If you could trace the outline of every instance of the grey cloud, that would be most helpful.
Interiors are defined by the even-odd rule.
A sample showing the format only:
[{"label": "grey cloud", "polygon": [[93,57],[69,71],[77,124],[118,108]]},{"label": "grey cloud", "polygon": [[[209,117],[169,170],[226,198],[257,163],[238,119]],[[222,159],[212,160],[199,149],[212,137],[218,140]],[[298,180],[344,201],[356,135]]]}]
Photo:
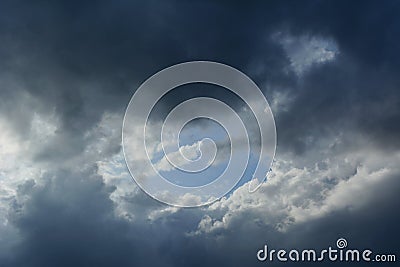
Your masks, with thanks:
[{"label": "grey cloud", "polygon": [[[340,236],[346,236],[350,244],[359,247],[366,246],[387,252],[396,249],[399,218],[394,211],[398,209],[398,173],[393,173],[374,190],[367,192],[357,209],[342,206],[305,222],[293,222],[283,201],[275,200],[276,208],[261,211],[247,207],[240,211],[233,208],[171,209],[149,198],[137,188],[127,192],[120,188],[129,185],[127,176],[114,178],[124,182],[113,187],[104,174],[99,176],[96,162],[109,162],[120,150],[119,129],[124,109],[136,87],[153,73],[167,66],[187,60],[214,60],[229,64],[244,71],[259,84],[275,109],[278,137],[278,159],[290,162],[290,170],[319,167],[327,172],[311,173],[305,185],[301,186],[301,176],[287,178],[299,187],[274,192],[282,198],[298,193],[297,205],[304,205],[322,196],[318,190],[333,190],[340,181],[352,180],[358,167],[331,163],[338,159],[344,162],[353,153],[380,156],[380,160],[359,161],[356,165],[379,170],[398,164],[390,157],[399,150],[399,86],[398,73],[399,3],[395,1],[312,1],[308,2],[288,1],[259,3],[197,2],[101,2],[74,3],[70,1],[33,3],[24,1],[3,1],[0,5],[0,116],[14,127],[15,138],[31,141],[30,151],[20,153],[22,169],[28,159],[45,175],[34,174],[34,181],[20,186],[8,217],[7,232],[1,232],[0,265],[5,266],[113,266],[117,265],[158,266],[247,266],[258,265],[254,253],[266,242],[275,247],[321,247],[332,244]],[[290,57],[283,46],[271,37],[279,31],[294,37],[309,36],[334,41],[341,52],[334,59],[324,64],[313,65],[299,78],[290,66]],[[35,116],[54,118],[56,130],[53,136],[41,141],[34,137],[32,126]],[[230,225],[207,232],[199,232],[199,223],[220,222],[225,215]],[[194,86],[191,94],[215,94],[224,100],[224,95]],[[170,94],[171,104],[190,96],[183,94]],[[246,200],[251,203],[268,200],[273,193]],[[282,221],[290,225],[285,232],[279,226]],[[232,97],[226,97],[231,104],[237,104]],[[235,204],[246,206],[243,198]],[[168,105],[160,108],[160,112],[169,109]],[[314,186],[321,180],[323,187]],[[7,173],[5,179],[15,179]],[[259,216],[268,212],[268,218]]]},{"label": "grey cloud", "polygon": [[[325,248],[333,245],[338,237],[345,236],[352,247],[370,248],[377,252],[395,252],[396,236],[390,233],[396,232],[399,219],[395,213],[388,217],[387,211],[396,210],[398,205],[396,201],[399,185],[396,176],[388,177],[387,182],[379,185],[379,190],[385,192],[384,196],[368,200],[361,209],[352,210],[350,207],[331,212],[325,216],[308,220],[304,223],[294,224],[285,231],[275,227],[271,220],[281,220],[273,206],[267,220],[263,220],[262,209],[252,208],[244,208],[233,215],[228,227],[209,233],[192,234],[198,222],[206,216],[217,217],[212,207],[201,209],[179,209],[173,212],[161,213],[161,216],[150,219],[146,216],[150,211],[163,210],[167,206],[159,205],[140,191],[131,196],[132,212],[138,217],[130,221],[119,217],[115,217],[113,203],[108,197],[115,189],[105,185],[92,168],[78,173],[61,172],[55,176],[43,187],[30,183],[20,188],[18,197],[29,196],[29,200],[23,203],[15,209],[12,217],[14,225],[18,227],[21,240],[14,248],[12,256],[8,261],[9,266],[36,266],[51,265],[66,266],[72,264],[85,266],[90,265],[110,266],[131,264],[138,266],[183,266],[188,265],[199,266],[219,264],[223,266],[259,265],[254,254],[266,243],[272,248]],[[269,196],[276,194],[276,190],[263,192]],[[246,206],[246,202],[240,202],[236,204]],[[269,204],[276,205],[276,201]],[[280,264],[270,263],[275,266]]]},{"label": "grey cloud", "polygon": [[25,193],[30,195],[30,200],[24,203],[21,210],[15,210],[12,217],[14,223],[18,228],[23,241],[17,245],[11,259],[10,266],[46,266],[50,265],[65,266],[75,265],[80,266],[95,265],[104,266],[132,264],[136,261],[150,257],[152,251],[143,249],[148,242],[139,230],[132,227],[126,222],[113,217],[113,202],[107,197],[114,189],[103,184],[102,179],[94,174],[92,169],[78,173],[60,172],[50,179],[44,187],[35,186]]}]

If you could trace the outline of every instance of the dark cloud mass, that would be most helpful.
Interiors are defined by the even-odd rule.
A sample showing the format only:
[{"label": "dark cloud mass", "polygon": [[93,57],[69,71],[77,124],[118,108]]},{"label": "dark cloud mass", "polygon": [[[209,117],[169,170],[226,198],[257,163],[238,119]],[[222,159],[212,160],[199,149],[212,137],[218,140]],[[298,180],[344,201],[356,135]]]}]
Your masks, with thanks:
[{"label": "dark cloud mass", "polygon": [[[334,244],[339,237],[346,237],[351,247],[375,249],[376,253],[398,253],[400,149],[400,45],[400,1],[201,1],[17,1],[0,2],[0,266],[251,266],[264,265],[256,260],[256,252],[266,243],[276,248],[324,248]],[[252,196],[241,187],[227,197],[207,207],[191,209],[177,209],[160,204],[143,193],[130,179],[121,155],[120,135],[124,111],[135,89],[152,74],[168,66],[191,60],[208,60],[226,63],[243,71],[260,86],[274,111],[278,135],[276,161],[270,181]],[[167,94],[168,104],[175,105],[182,100],[198,95],[209,95],[223,98],[224,93],[197,85],[188,85],[189,91]],[[226,95],[230,104],[242,105],[231,95]],[[284,263],[263,263],[280,266]]]}]

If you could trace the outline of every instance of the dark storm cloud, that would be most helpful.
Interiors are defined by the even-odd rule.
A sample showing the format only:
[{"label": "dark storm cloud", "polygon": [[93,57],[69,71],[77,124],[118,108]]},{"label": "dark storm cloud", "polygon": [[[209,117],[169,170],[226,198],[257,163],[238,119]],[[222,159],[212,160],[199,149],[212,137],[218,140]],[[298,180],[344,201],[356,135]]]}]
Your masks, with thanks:
[{"label": "dark storm cloud", "polygon": [[[224,2],[171,2],[165,3],[149,2],[145,3],[129,2],[56,3],[44,1],[38,4],[11,1],[3,3],[0,31],[3,40],[1,52],[3,59],[1,65],[2,71],[8,82],[2,86],[3,98],[20,97],[12,85],[16,83],[42,102],[45,107],[53,107],[62,119],[64,139],[80,152],[82,142],[69,136],[69,132],[76,137],[96,123],[105,110],[122,111],[135,88],[155,71],[175,63],[195,59],[205,59],[225,62],[252,74],[251,69],[252,64],[262,64],[266,68],[260,73],[255,72],[253,78],[260,84],[267,79],[271,89],[263,88],[271,101],[273,90],[287,90],[289,94],[295,95],[295,102],[288,111],[288,115],[277,119],[278,129],[288,129],[291,124],[297,129],[295,135],[282,131],[280,135],[281,145],[300,152],[306,148],[305,139],[313,132],[321,132],[340,125],[342,120],[357,124],[361,130],[369,133],[378,140],[396,141],[399,128],[391,122],[399,119],[397,107],[399,99],[396,93],[399,83],[394,70],[398,65],[397,41],[399,21],[395,11],[399,9],[398,2],[389,2],[385,5],[355,1],[351,3],[323,1],[300,3],[294,1],[258,4],[228,4]],[[338,43],[340,50],[339,62],[331,63],[323,68],[315,68],[300,84],[292,73],[286,73],[283,69],[288,60],[282,48],[268,38],[272,33],[284,29],[294,35],[315,34],[334,38]],[[15,121],[22,121],[21,117],[30,118],[26,112]],[[300,112],[301,118],[292,116],[293,112]]]},{"label": "dark storm cloud", "polygon": [[[257,82],[271,102],[277,90],[294,97],[285,110],[277,112],[278,152],[318,153],[321,138],[342,136],[351,148],[353,138],[369,138],[377,147],[399,149],[400,102],[398,70],[400,65],[398,46],[400,33],[399,2],[357,1],[292,1],[241,3],[228,2],[104,1],[80,3],[72,1],[59,2],[49,1],[30,2],[20,1],[3,1],[0,6],[0,111],[15,127],[20,135],[29,138],[29,127],[34,112],[41,114],[55,113],[60,120],[56,138],[38,154],[37,158],[52,163],[81,154],[92,140],[84,134],[95,126],[106,111],[122,114],[135,88],[153,73],[173,64],[189,60],[214,60],[229,64],[242,70]],[[341,234],[347,235],[349,242],[362,246],[367,245],[389,250],[395,248],[398,219],[392,212],[398,209],[397,183],[388,183],[377,192],[383,199],[358,212],[346,210],[297,226],[285,234],[267,225],[248,229],[238,222],[233,229],[200,236],[186,236],[185,232],[195,231],[197,221],[208,211],[189,209],[180,211],[151,223],[145,220],[134,223],[114,217],[114,205],[109,196],[114,189],[104,185],[95,170],[59,170],[56,163],[52,168],[53,178],[45,180],[45,186],[26,185],[19,190],[19,197],[29,197],[28,201],[15,206],[10,213],[11,222],[19,229],[21,240],[0,266],[193,266],[216,265],[226,266],[257,265],[255,254],[266,238],[273,245],[291,247],[329,245]],[[291,60],[280,44],[270,37],[280,30],[293,36],[312,35],[333,38],[341,51],[333,61],[311,67],[300,79],[293,70],[287,70]],[[141,193],[128,199],[139,215],[162,206]],[[117,152],[120,146],[113,140],[113,146],[102,156],[107,157]],[[83,158],[81,163],[90,165],[100,158]],[[316,245],[314,235],[322,240]]]},{"label": "dark storm cloud", "polygon": [[[113,2],[72,3],[68,1],[55,3],[46,1],[36,3],[11,1],[2,3],[0,33],[2,37],[1,49],[2,60],[0,66],[2,73],[2,113],[8,115],[22,133],[27,131],[33,112],[50,112],[54,109],[62,124],[58,132],[71,149],[66,157],[81,153],[84,146],[83,133],[94,125],[100,118],[102,113],[108,110],[122,112],[136,87],[143,81],[156,71],[176,63],[193,59],[206,59],[226,62],[240,67],[246,64],[255,47],[260,51],[264,33],[262,28],[256,35],[251,27],[252,13],[249,9],[244,17],[238,18],[238,7],[212,2],[205,3]],[[15,112],[7,98],[21,103],[22,110]],[[29,101],[34,103],[27,109]],[[27,95],[26,99],[21,99],[23,94]],[[63,151],[54,152],[59,154]]]},{"label": "dark storm cloud", "polygon": [[[140,4],[130,4],[126,7],[104,3],[81,5],[76,4],[43,2],[39,4],[28,3],[4,2],[0,12],[2,12],[0,31],[2,37],[1,52],[3,60],[0,64],[2,72],[1,104],[2,112],[13,122],[21,134],[28,132],[33,112],[45,113],[54,112],[61,120],[61,125],[58,130],[58,137],[51,148],[40,154],[40,158],[51,159],[56,155],[66,158],[82,153],[85,147],[84,133],[99,121],[104,111],[108,110],[122,112],[134,88],[160,64],[173,63],[175,45],[166,38],[162,38],[158,28],[153,23],[152,14],[162,12]],[[21,108],[14,109],[15,103],[20,103]],[[160,61],[154,62],[153,57]]]},{"label": "dark storm cloud", "polygon": [[[311,144],[307,143],[307,137],[311,137],[316,141],[321,136],[333,134],[337,135],[344,131],[356,131],[368,135],[373,140],[391,149],[399,147],[399,141],[400,129],[395,121],[400,121],[400,112],[398,108],[400,101],[398,90],[400,83],[396,73],[400,62],[398,49],[400,21],[396,15],[400,9],[399,3],[395,1],[388,1],[382,6],[373,1],[365,2],[353,1],[349,3],[344,1],[317,1],[312,4],[294,9],[288,9],[287,18],[288,27],[294,35],[305,34],[333,37],[339,45],[340,53],[335,62],[314,68],[289,93],[295,95],[294,101],[287,112],[277,119],[278,129],[281,128],[280,137],[282,147],[291,144],[286,148],[302,152]],[[293,131],[284,129],[296,129]]]},{"label": "dark storm cloud", "polygon": [[[3,266],[113,266],[117,265],[150,266],[207,266],[211,265],[232,266],[257,266],[264,264],[280,266],[277,262],[259,263],[256,258],[256,252],[266,244],[272,249],[325,249],[329,246],[335,247],[336,238],[345,237],[351,248],[370,249],[377,253],[394,253],[398,243],[395,233],[400,219],[398,215],[387,217],[389,213],[398,209],[398,203],[391,200],[397,197],[399,182],[395,175],[390,177],[388,182],[381,189],[386,195],[371,200],[364,208],[351,210],[351,202],[347,209],[331,213],[327,216],[296,225],[286,232],[282,232],[267,224],[253,222],[248,218],[253,218],[250,210],[247,216],[238,217],[229,228],[218,233],[195,236],[184,234],[192,230],[201,215],[198,209],[182,209],[175,213],[151,222],[141,217],[130,223],[113,215],[113,202],[107,197],[115,189],[105,185],[93,168],[78,173],[61,172],[52,176],[45,186],[37,186],[31,181],[19,187],[19,197],[30,196],[30,200],[21,207],[17,201],[13,209],[12,221],[17,226],[24,240],[16,247]],[[148,210],[160,208],[161,204],[152,201],[141,191],[132,199],[134,205],[147,206]],[[347,264],[342,262],[341,266],[353,266],[354,262]],[[296,265],[305,266],[310,264],[297,263]]]},{"label": "dark storm cloud", "polygon": [[[9,266],[47,266],[51,265],[62,266],[102,266],[127,265],[140,266],[148,264],[152,266],[170,266],[168,262],[164,262],[167,255],[160,252],[162,243],[167,243],[171,233],[163,231],[162,223],[154,233],[151,226],[144,218],[137,218],[133,224],[121,218],[116,218],[114,212],[114,202],[108,198],[115,188],[105,185],[101,177],[96,174],[96,169],[92,168],[78,172],[62,171],[50,174],[44,187],[30,181],[19,187],[18,194],[12,212],[11,220],[18,228],[24,240],[15,247],[15,253],[7,256]],[[158,208],[161,204],[151,201],[150,197],[141,192],[130,199],[138,206],[145,205],[149,210]],[[17,199],[26,195],[30,195],[30,200],[22,205]],[[176,239],[182,238],[177,230]],[[157,233],[157,239],[150,237]]]},{"label": "dark storm cloud", "polygon": [[24,237],[24,242],[17,246],[15,254],[9,257],[10,266],[92,266],[104,266],[133,264],[134,261],[140,261],[140,258],[150,256],[150,251],[146,252],[141,246],[149,247],[141,232],[131,228],[127,222],[113,218],[113,203],[108,197],[113,188],[105,186],[101,178],[95,175],[91,169],[78,174],[73,174],[67,171],[58,173],[48,181],[44,187],[38,187],[33,184],[25,186],[25,190],[20,189],[20,195],[29,194],[31,199],[22,210],[16,209],[12,219]]},{"label": "dark storm cloud", "polygon": [[[2,261],[2,266],[145,266],[176,266],[176,261],[171,259],[170,251],[178,249],[184,244],[185,236],[182,230],[194,225],[200,218],[200,214],[194,214],[189,210],[186,215],[170,215],[165,223],[161,217],[158,221],[151,222],[147,219],[146,214],[163,206],[163,204],[154,201],[142,191],[130,197],[129,201],[135,206],[135,215],[140,216],[131,222],[115,216],[114,212],[115,204],[109,197],[115,188],[105,185],[101,176],[97,175],[95,167],[76,172],[62,171],[47,174],[45,186],[37,185],[31,180],[20,186],[11,211],[10,219],[14,225],[18,227],[22,240],[13,248],[14,252],[10,255],[1,255]],[[29,196],[29,201],[21,203],[20,199]]]}]

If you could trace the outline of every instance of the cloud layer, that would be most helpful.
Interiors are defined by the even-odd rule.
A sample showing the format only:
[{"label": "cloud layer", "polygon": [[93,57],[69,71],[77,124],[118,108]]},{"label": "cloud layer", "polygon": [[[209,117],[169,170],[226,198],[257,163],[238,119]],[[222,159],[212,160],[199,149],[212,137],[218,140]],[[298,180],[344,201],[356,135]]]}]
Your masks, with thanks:
[{"label": "cloud layer", "polygon": [[[327,247],[344,235],[352,247],[371,248],[379,252],[397,253],[399,215],[395,212],[399,209],[400,112],[398,35],[400,37],[399,2],[355,1],[350,3],[332,1],[244,3],[208,2],[98,2],[94,3],[48,2],[2,1],[0,8],[0,266],[243,266],[257,266],[256,252],[266,243],[277,248]],[[210,206],[194,209],[179,209],[164,205],[150,198],[135,185],[127,171],[121,151],[121,129],[124,110],[136,87],[155,72],[167,66],[190,60],[213,60],[230,64],[248,74],[263,90],[274,112],[278,135],[277,155],[269,179],[256,193],[248,194],[246,183]],[[186,94],[170,95],[171,103],[160,108],[160,113],[175,101],[199,94],[224,98],[222,92],[194,87]],[[244,108],[231,96],[224,100]]]}]

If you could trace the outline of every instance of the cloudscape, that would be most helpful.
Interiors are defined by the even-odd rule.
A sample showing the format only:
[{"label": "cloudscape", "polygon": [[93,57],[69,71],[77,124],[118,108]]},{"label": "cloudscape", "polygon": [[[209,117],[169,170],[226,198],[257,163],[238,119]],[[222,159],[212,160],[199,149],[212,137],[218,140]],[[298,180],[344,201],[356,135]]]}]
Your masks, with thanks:
[{"label": "cloudscape", "polygon": [[[276,249],[323,249],[335,245],[338,238],[346,238],[349,248],[368,249],[378,253],[399,255],[400,123],[400,1],[104,1],[5,1],[0,2],[0,267],[83,266],[309,266],[309,262],[259,262],[257,252],[265,246]],[[242,71],[258,85],[268,101],[275,119],[277,141],[275,157],[266,181],[254,194],[247,191],[253,163],[238,184],[225,196],[209,205],[193,208],[181,208],[160,203],[143,192],[132,179],[125,161],[121,138],[124,115],[130,99],[141,83],[160,70],[179,63],[199,60],[221,62]],[[209,96],[223,100],[244,118],[251,137],[255,138],[251,145],[257,152],[259,132],[254,129],[254,117],[237,97],[216,86],[193,84],[170,92],[150,117],[150,133],[158,133],[165,113],[181,102],[195,96]],[[209,134],[224,141],[225,133],[209,121],[198,121],[186,133],[188,139]],[[223,141],[217,142],[216,172],[223,170],[228,149]],[[363,266],[363,262],[323,262],[318,265]],[[167,173],[168,168],[161,159],[158,164]],[[170,176],[174,182],[181,183],[180,176]],[[386,265],[380,262],[369,262],[371,266]],[[205,180],[215,174],[209,170]],[[190,180],[189,185],[195,185],[199,180]]]}]

